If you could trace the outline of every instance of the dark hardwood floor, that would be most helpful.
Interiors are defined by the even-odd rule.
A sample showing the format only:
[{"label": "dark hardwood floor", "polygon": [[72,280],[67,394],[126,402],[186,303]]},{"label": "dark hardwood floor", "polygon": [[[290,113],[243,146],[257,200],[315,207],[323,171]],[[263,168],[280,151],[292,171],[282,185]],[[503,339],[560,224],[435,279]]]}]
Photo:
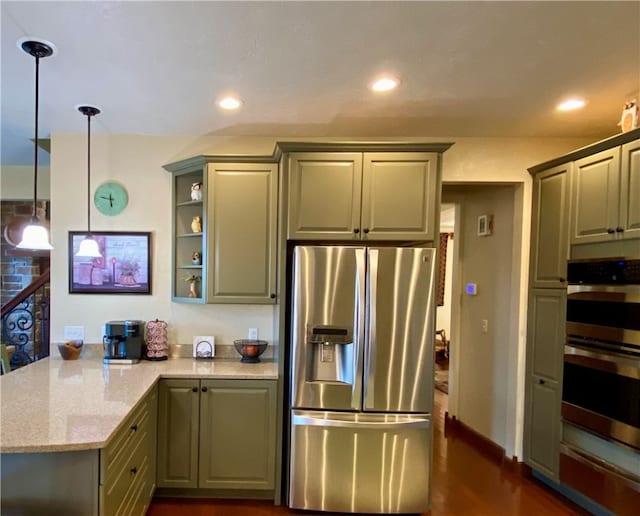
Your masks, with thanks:
[{"label": "dark hardwood floor", "polygon": [[[450,515],[478,515],[486,516],[511,515],[536,516],[567,515],[584,515],[588,513],[534,479],[526,478],[499,466],[496,461],[472,446],[460,436],[444,435],[444,416],[447,409],[447,395],[436,389],[435,393],[432,498],[432,509],[429,516]],[[289,514],[309,515],[316,514],[308,511],[294,511],[282,506],[274,506],[271,502],[257,501],[164,499],[155,498],[148,512],[147,516],[269,516]]]}]

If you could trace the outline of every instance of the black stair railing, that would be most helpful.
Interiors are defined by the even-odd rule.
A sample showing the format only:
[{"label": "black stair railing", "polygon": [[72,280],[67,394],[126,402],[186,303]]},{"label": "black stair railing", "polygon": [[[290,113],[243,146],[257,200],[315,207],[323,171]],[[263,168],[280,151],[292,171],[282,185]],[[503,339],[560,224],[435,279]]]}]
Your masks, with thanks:
[{"label": "black stair railing", "polygon": [[13,349],[10,361],[10,366],[12,370],[49,356],[49,325],[50,303],[50,270],[48,269],[1,308],[1,315],[2,329],[1,333],[2,343],[6,345],[8,349]]}]

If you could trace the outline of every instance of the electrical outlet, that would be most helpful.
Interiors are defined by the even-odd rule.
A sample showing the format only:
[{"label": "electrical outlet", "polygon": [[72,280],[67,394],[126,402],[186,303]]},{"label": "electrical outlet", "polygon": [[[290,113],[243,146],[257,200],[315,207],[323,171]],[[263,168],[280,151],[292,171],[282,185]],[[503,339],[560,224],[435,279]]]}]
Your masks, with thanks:
[{"label": "electrical outlet", "polygon": [[84,341],[84,326],[63,326],[63,336],[64,340],[80,340]]},{"label": "electrical outlet", "polygon": [[258,328],[249,328],[248,331],[248,339],[253,340],[257,340],[258,338]]},{"label": "electrical outlet", "polygon": [[481,322],[481,331],[484,333],[488,333],[488,320],[484,319]]}]

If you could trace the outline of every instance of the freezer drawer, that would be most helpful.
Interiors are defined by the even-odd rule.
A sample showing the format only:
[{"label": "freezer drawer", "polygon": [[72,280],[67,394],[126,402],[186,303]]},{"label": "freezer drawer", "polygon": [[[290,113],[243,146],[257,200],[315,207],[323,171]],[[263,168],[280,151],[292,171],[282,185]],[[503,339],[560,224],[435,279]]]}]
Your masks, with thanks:
[{"label": "freezer drawer", "polygon": [[289,504],[290,508],[338,512],[377,513],[419,513],[428,511],[430,503],[431,425],[429,415],[405,415],[349,413],[292,410],[291,425]]}]

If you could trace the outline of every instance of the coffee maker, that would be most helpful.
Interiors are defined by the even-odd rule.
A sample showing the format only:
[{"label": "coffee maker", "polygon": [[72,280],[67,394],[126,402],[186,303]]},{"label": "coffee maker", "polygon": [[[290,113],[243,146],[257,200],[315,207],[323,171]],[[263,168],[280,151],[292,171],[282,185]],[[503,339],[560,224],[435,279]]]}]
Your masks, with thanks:
[{"label": "coffee maker", "polygon": [[136,320],[126,320],[122,321],[108,321],[105,325],[105,334],[103,337],[104,356],[103,363],[132,364],[138,363],[141,357],[144,345],[144,322]]}]

